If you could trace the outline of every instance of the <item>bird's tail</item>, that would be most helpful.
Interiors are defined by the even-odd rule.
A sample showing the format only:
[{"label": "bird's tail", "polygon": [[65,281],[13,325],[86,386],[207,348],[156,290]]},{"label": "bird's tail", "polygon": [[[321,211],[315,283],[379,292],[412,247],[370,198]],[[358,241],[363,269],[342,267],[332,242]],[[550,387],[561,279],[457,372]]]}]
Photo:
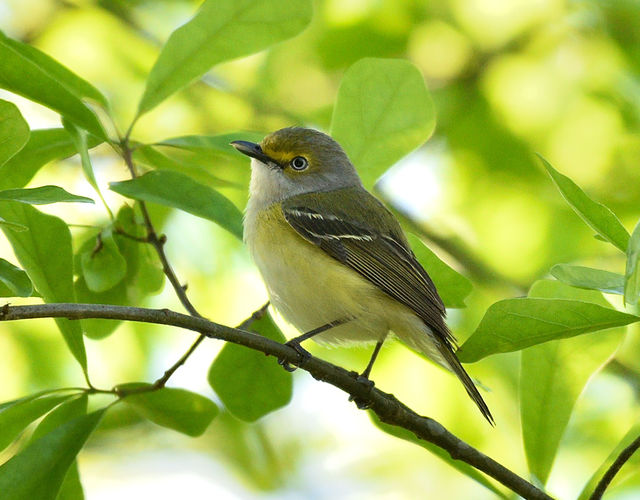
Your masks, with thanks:
[{"label": "bird's tail", "polygon": [[401,340],[417,351],[420,352],[445,368],[453,372],[463,384],[468,394],[478,407],[480,411],[491,425],[495,425],[493,417],[487,405],[480,394],[474,383],[462,366],[455,354],[452,345],[438,337],[430,331],[428,326],[424,335],[415,336],[415,332],[411,335],[404,335],[402,331],[395,333]]}]

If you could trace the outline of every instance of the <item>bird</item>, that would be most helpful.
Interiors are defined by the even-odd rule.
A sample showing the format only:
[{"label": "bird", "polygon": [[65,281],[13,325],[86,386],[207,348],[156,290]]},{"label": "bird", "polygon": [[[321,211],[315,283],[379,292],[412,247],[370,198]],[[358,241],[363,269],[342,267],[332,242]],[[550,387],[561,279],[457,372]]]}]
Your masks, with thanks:
[{"label": "bird", "polygon": [[327,134],[311,128],[287,127],[269,134],[259,143],[237,140],[230,143],[236,150],[251,158],[251,175],[248,201],[244,217],[244,240],[265,284],[271,303],[283,318],[303,334],[286,342],[304,357],[310,355],[299,344],[308,339],[334,345],[376,342],[370,361],[359,378],[368,381],[374,363],[385,340],[391,335],[456,375],[485,418],[493,425],[494,419],[487,405],[455,354],[456,340],[446,323],[446,309],[430,276],[417,260],[397,219],[378,199],[365,189],[354,166],[341,146]]}]

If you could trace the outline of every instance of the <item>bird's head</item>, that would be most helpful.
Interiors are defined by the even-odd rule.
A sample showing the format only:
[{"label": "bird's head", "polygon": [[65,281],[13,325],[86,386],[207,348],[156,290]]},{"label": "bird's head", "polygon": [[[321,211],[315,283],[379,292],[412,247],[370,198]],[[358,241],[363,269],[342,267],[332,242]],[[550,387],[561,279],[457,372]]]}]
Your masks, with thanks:
[{"label": "bird's head", "polygon": [[316,130],[299,127],[290,127],[279,130],[268,135],[258,144],[245,141],[234,141],[230,144],[240,152],[252,158],[251,196],[259,195],[267,201],[276,201],[300,194],[311,192],[325,191],[358,185],[360,181],[354,168],[340,145],[329,136]]}]

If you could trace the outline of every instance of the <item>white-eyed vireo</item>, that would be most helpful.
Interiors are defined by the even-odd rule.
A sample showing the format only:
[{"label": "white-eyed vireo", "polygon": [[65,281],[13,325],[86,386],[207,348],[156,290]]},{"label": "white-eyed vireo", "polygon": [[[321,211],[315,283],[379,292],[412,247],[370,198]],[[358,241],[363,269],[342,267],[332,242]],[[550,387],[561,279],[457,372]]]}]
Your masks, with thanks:
[{"label": "white-eyed vireo", "polygon": [[377,341],[372,357],[362,375],[367,379],[381,346],[391,331],[409,346],[454,372],[487,420],[493,421],[490,411],[454,353],[455,339],[445,323],[446,310],[429,275],[417,261],[397,220],[383,205],[363,187],[354,167],[339,144],[326,134],[310,129],[294,127],[279,130],[269,135],[259,144],[243,141],[231,142],[238,151],[252,158],[251,167],[250,197],[244,220],[244,238],[265,282],[272,304],[284,318],[305,334],[287,342],[302,355],[309,355],[300,346],[300,342],[309,338],[333,344]]}]

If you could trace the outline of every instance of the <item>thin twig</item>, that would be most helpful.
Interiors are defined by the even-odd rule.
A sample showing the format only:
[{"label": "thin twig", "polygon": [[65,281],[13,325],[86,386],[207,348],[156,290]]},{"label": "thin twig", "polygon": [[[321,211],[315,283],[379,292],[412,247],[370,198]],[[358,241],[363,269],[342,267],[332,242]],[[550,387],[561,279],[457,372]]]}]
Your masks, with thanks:
[{"label": "thin twig", "polygon": [[[553,500],[546,493],[451,433],[439,423],[431,418],[420,416],[393,396],[358,381],[357,372],[351,372],[314,357],[310,357],[301,369],[310,373],[315,379],[329,383],[349,394],[352,398],[364,401],[382,422],[409,430],[419,438],[432,443],[448,452],[452,458],[462,461],[492,477],[527,500]],[[214,323],[203,318],[190,316],[165,309],[152,309],[96,304],[71,304],[62,303],[25,306],[14,306],[6,305],[0,309],[0,321],[8,321],[49,317],[53,318],[84,319],[115,319],[169,325],[198,332],[205,336],[239,344],[292,363],[299,362],[299,355],[295,349],[260,335]]]},{"label": "thin twig", "polygon": [[594,491],[590,497],[590,500],[600,500],[608,486],[609,486],[615,476],[623,466],[640,447],[640,435],[633,442],[624,449],[613,463],[607,470],[597,485]]}]

